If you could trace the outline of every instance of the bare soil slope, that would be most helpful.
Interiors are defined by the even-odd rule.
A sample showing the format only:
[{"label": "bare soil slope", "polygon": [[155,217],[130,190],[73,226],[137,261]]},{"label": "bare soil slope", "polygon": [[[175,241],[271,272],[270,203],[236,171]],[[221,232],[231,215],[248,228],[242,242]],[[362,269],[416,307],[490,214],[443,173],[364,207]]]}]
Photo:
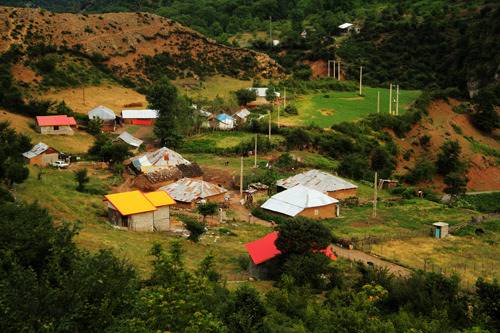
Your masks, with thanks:
[{"label": "bare soil slope", "polygon": [[134,78],[144,75],[143,57],[167,54],[169,67],[180,70],[189,75],[188,70],[202,66],[204,71],[229,74],[236,77],[243,76],[251,72],[256,73],[265,77],[279,75],[282,69],[267,55],[245,49],[225,46],[171,20],[148,13],[115,13],[88,15],[84,14],[53,13],[38,9],[0,7],[0,52],[6,51],[14,44],[25,46],[41,43],[84,53],[89,56],[99,54],[106,59],[104,63],[118,75]]},{"label": "bare soil slope", "polygon": [[[479,191],[500,190],[500,167],[498,158],[486,153],[482,147],[500,151],[500,142],[492,136],[487,136],[479,131],[471,124],[467,115],[454,113],[452,108],[460,102],[454,100],[446,101],[441,100],[432,103],[428,109],[429,115],[413,128],[404,139],[396,139],[402,153],[411,150],[411,156],[409,162],[401,158],[398,162],[398,172],[402,174],[407,173],[406,169],[411,168],[419,157],[430,156],[436,157],[442,144],[448,139],[458,141],[462,149],[462,155],[469,163],[468,177],[469,181],[467,186],[469,191]],[[419,138],[425,135],[431,136],[429,147],[425,148],[419,144]],[[441,179],[437,176],[431,184],[440,190],[444,187]]]}]

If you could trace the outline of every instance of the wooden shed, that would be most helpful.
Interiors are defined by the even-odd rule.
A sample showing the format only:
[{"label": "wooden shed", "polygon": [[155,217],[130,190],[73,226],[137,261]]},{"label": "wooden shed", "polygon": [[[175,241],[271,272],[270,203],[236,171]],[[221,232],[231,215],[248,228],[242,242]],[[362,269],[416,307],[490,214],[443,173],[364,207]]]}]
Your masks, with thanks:
[{"label": "wooden shed", "polygon": [[162,191],[143,193],[139,191],[132,191],[106,195],[104,200],[108,202],[108,216],[110,220],[114,225],[134,231],[139,231],[148,232],[169,230],[170,226],[170,216],[169,207],[176,202],[166,193]]},{"label": "wooden shed", "polygon": [[47,166],[59,159],[59,152],[53,148],[41,142],[34,146],[31,150],[22,154],[26,160],[28,164],[33,165],[43,166]]}]

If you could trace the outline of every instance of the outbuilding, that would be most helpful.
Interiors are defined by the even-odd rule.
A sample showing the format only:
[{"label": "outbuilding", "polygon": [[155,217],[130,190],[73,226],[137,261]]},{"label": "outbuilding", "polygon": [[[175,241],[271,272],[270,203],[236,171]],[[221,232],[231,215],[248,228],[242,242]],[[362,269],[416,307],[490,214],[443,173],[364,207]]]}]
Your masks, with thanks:
[{"label": "outbuilding", "polygon": [[138,191],[131,191],[106,195],[104,200],[108,202],[108,216],[110,221],[115,225],[119,227],[127,228],[127,230],[148,232],[157,231],[165,231],[170,229],[170,206],[176,203],[167,193],[160,191],[145,193]]},{"label": "outbuilding", "polygon": [[262,208],[272,212],[277,213],[291,217],[301,216],[316,219],[334,218],[339,216],[339,209],[338,200],[311,188],[300,185],[296,185],[296,186],[276,194],[266,201],[261,207]]},{"label": "outbuilding", "polygon": [[88,116],[89,120],[98,119],[102,120],[103,124],[101,130],[105,132],[113,132],[116,128],[116,116],[113,110],[110,109],[104,106],[100,105],[90,111],[89,110]]},{"label": "outbuilding", "polygon": [[135,137],[127,132],[122,132],[118,137],[120,140],[135,148],[139,148],[143,143],[143,141]]},{"label": "outbuilding", "polygon": [[279,192],[293,187],[297,185],[302,185],[326,194],[335,199],[341,200],[357,196],[357,186],[339,177],[323,171],[314,169],[293,176],[285,179],[278,180],[276,184]]},{"label": "outbuilding", "polygon": [[28,164],[33,165],[43,166],[47,166],[59,159],[59,152],[55,149],[49,146],[44,143],[40,142],[34,146],[31,150],[22,154],[26,160]]},{"label": "outbuilding", "polygon": [[154,124],[159,115],[158,110],[146,109],[144,110],[122,110],[121,117],[124,123],[128,124],[139,125],[143,125],[150,126]]},{"label": "outbuilding", "polygon": [[440,222],[435,222],[437,223],[433,223],[433,236],[438,239],[444,238],[448,235],[449,231],[449,225],[448,223]]},{"label": "outbuilding", "polygon": [[159,190],[165,191],[171,197],[175,200],[179,207],[190,208],[194,208],[197,203],[202,202],[224,203],[227,190],[221,186],[198,179],[184,178],[171,184],[161,187]]},{"label": "outbuilding", "polygon": [[67,135],[73,135],[74,133],[73,128],[76,128],[77,124],[75,119],[73,117],[69,117],[65,115],[56,115],[52,116],[36,116],[36,126],[38,131],[42,134]]},{"label": "outbuilding", "polygon": [[237,123],[240,124],[241,124],[245,123],[250,115],[251,114],[249,110],[245,108],[243,108],[234,114],[234,118],[235,118]]},{"label": "outbuilding", "polygon": [[230,130],[234,128],[236,122],[234,118],[227,114],[224,113],[217,115],[215,118],[217,122],[217,127],[222,130]]}]

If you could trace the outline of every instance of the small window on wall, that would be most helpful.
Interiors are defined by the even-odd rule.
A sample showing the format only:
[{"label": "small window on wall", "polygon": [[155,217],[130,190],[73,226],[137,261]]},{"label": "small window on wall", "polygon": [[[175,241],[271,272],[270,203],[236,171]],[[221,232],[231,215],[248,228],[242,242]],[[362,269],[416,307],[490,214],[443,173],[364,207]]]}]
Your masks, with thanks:
[{"label": "small window on wall", "polygon": [[317,209],[314,210],[314,215],[317,216],[319,215],[319,210]]},{"label": "small window on wall", "polygon": [[59,126],[54,126],[54,130],[57,130],[55,131],[59,130]]}]

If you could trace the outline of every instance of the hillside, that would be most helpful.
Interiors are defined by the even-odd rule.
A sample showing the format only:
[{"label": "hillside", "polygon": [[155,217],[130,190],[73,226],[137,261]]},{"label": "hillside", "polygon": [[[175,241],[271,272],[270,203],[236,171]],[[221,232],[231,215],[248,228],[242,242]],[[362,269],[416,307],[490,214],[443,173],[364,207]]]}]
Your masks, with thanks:
[{"label": "hillside", "polygon": [[248,77],[256,75],[271,77],[281,74],[281,68],[267,55],[249,50],[225,46],[171,20],[147,13],[114,13],[98,15],[76,14],[58,14],[36,9],[0,7],[0,52],[5,52],[15,45],[20,45],[22,50],[32,55],[46,54],[57,49],[83,55],[102,65],[119,77],[136,83],[145,79],[153,79],[166,75],[172,79],[179,77],[197,77],[221,74],[236,77]]}]

